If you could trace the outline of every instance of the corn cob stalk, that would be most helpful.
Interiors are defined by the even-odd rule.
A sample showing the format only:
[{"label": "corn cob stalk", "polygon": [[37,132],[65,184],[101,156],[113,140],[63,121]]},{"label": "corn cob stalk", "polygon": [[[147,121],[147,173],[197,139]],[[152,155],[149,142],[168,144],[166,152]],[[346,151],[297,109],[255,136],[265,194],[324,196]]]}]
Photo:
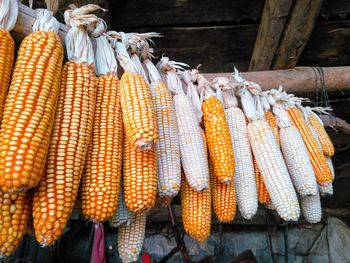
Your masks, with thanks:
[{"label": "corn cob stalk", "polygon": [[175,116],[174,104],[172,96],[167,87],[166,83],[162,81],[159,73],[154,65],[149,58],[151,55],[149,52],[147,42],[143,42],[142,52],[144,53],[143,62],[148,71],[151,82],[150,88],[151,88],[157,121],[159,135],[156,146],[158,174],[158,194],[160,199],[170,200],[177,195],[180,188],[181,180],[181,174],[180,153]]},{"label": "corn cob stalk", "polygon": [[135,214],[135,221],[130,225],[123,225],[119,227],[118,234],[118,249],[119,255],[123,263],[131,263],[137,261],[142,248],[145,236],[146,216],[145,212],[140,214]]},{"label": "corn cob stalk", "polygon": [[[131,60],[124,44],[119,41],[114,41],[118,59],[125,72],[122,76],[120,83],[120,96],[123,116],[123,120],[126,136],[132,145],[137,149],[144,151],[152,150],[158,136],[157,121],[152,101],[152,97],[150,89],[143,76],[139,71],[137,67],[132,60]],[[120,37],[120,34],[115,32],[109,32],[110,37]],[[122,38],[126,38],[126,34],[121,34]]]},{"label": "corn cob stalk", "polygon": [[16,22],[18,13],[18,2],[15,0],[3,0],[0,4],[0,66],[1,64],[0,71],[0,121],[1,121],[3,113],[7,92],[10,84],[10,80],[13,67],[14,57],[15,43],[12,37],[9,32],[12,30]]},{"label": "corn cob stalk", "polygon": [[314,195],[318,194],[318,190],[315,176],[311,162],[308,153],[307,149],[301,136],[297,128],[293,126],[289,118],[288,114],[281,105],[275,104],[273,108],[273,113],[277,116],[278,120],[278,124],[280,128],[280,139],[282,152],[294,185],[298,193],[302,196],[310,195]]},{"label": "corn cob stalk", "polygon": [[225,114],[230,133],[233,151],[235,155],[235,165],[234,182],[236,193],[238,207],[243,217],[250,220],[255,214],[258,206],[257,191],[252,155],[247,133],[247,123],[244,114],[241,109],[238,108],[238,103],[233,91],[231,89],[232,85],[227,78],[221,77],[214,79],[214,85],[218,98],[220,98],[222,92],[222,98],[225,108]]},{"label": "corn cob stalk", "polygon": [[[80,22],[72,19],[70,21],[72,26],[66,37],[66,42],[68,57],[69,61],[63,66],[63,75],[61,83],[61,90],[58,100],[58,104],[55,115],[54,126],[50,142],[45,175],[39,184],[34,196],[33,210],[34,225],[36,238],[43,246],[53,244],[59,237],[66,225],[76,201],[80,181],[83,171],[87,150],[91,137],[96,97],[97,80],[92,67],[94,60],[92,45],[84,27],[78,27],[74,24]],[[90,6],[72,10],[72,16],[76,14],[77,19],[82,15],[82,21],[85,13],[91,12]],[[65,12],[67,22],[67,13],[71,11]],[[98,7],[93,6],[95,11]]]},{"label": "corn cob stalk", "polygon": [[305,120],[301,111],[295,107],[288,108],[288,113],[293,123],[298,129],[303,138],[305,144],[307,148],[309,155],[314,171],[317,181],[318,185],[324,185],[328,183],[332,182],[332,174],[330,169],[324,156],[321,148],[317,144],[317,142],[313,136]]},{"label": "corn cob stalk", "polygon": [[256,160],[272,202],[275,206],[278,213],[283,219],[287,221],[291,220],[296,221],[300,215],[300,209],[297,197],[285,163],[275,137],[271,128],[263,118],[262,108],[259,107],[257,112],[254,106],[255,103],[259,106],[260,100],[256,99],[256,103],[247,89],[241,89],[240,92],[243,109],[247,117],[250,122],[247,127],[249,140]]},{"label": "corn cob stalk", "polygon": [[128,209],[135,213],[142,213],[153,208],[156,202],[157,188],[157,167],[156,152],[154,148],[148,151],[142,151],[136,150],[133,144],[125,136],[124,140],[123,157],[123,171],[124,193],[125,202]]},{"label": "corn cob stalk", "polygon": [[10,256],[15,250],[19,244],[22,238],[25,233],[30,210],[29,205],[29,201],[27,192],[13,193],[6,193],[0,190],[0,258]]},{"label": "corn cob stalk", "polygon": [[83,215],[89,219],[102,222],[108,219],[115,213],[117,209],[120,186],[122,158],[123,136],[123,132],[122,115],[119,94],[119,82],[117,76],[117,62],[114,57],[113,50],[104,36],[101,36],[96,39],[97,46],[95,59],[96,63],[96,70],[99,75],[97,89],[97,95],[92,136],[86,159],[85,171],[82,177],[81,196],[81,204]]},{"label": "corn cob stalk", "polygon": [[135,219],[135,218],[134,214],[127,209],[124,199],[124,193],[122,187],[121,187],[118,200],[118,206],[117,211],[113,217],[109,219],[109,223],[111,227],[118,227],[122,225],[127,225],[127,226],[133,223]]},{"label": "corn cob stalk", "polygon": [[302,213],[308,223],[312,223],[312,224],[320,222],[322,217],[322,211],[320,197],[319,193],[315,194],[317,195],[303,196],[300,197],[300,201]]},{"label": "corn cob stalk", "polygon": [[59,24],[53,16],[52,12],[46,9],[39,9],[37,19],[33,26],[33,32],[24,39],[18,52],[17,60],[15,66],[4,109],[0,133],[1,133],[0,183],[3,191],[8,192],[13,192],[21,190],[25,190],[36,186],[43,174],[54,117],[55,110],[59,89],[59,83],[61,72],[63,57],[63,48],[60,40],[57,34],[59,28]]},{"label": "corn cob stalk", "polygon": [[176,73],[175,68],[179,66],[174,62],[170,61],[164,56],[158,65],[158,71],[166,73],[168,87],[171,92],[175,94],[173,98],[174,99],[175,115],[177,124],[179,140],[181,161],[188,184],[196,191],[202,191],[205,189],[209,188],[209,179],[208,162],[206,157],[205,146],[200,130],[197,117],[194,111],[193,106],[183,90],[181,82]]}]

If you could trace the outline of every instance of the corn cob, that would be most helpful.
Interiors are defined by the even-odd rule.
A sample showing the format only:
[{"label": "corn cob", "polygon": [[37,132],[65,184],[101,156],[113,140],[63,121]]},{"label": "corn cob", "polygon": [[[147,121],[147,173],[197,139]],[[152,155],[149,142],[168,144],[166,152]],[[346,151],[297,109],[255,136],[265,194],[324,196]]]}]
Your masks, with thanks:
[{"label": "corn cob", "polygon": [[325,156],[329,157],[334,155],[334,147],[332,142],[328,134],[325,129],[321,120],[317,116],[315,116],[313,112],[309,119],[308,119],[311,125],[316,131],[318,135],[319,140],[320,140],[323,152]]},{"label": "corn cob", "polygon": [[307,148],[309,155],[314,171],[317,181],[318,185],[324,185],[328,183],[332,182],[332,174],[330,169],[325,158],[321,149],[317,144],[317,143],[305,121],[305,120],[300,110],[295,107],[291,107],[288,109],[288,113],[293,123],[298,129],[303,138],[305,144]]},{"label": "corn cob", "polygon": [[109,223],[111,227],[118,227],[122,225],[129,225],[133,223],[135,219],[135,218],[134,214],[127,209],[124,199],[124,195],[123,188],[121,187],[118,200],[118,206],[117,211],[113,217],[109,219]]},{"label": "corn cob", "polygon": [[0,66],[1,64],[0,71],[0,121],[1,121],[4,109],[5,101],[8,89],[10,84],[10,80],[13,67],[14,57],[15,43],[12,37],[9,33],[13,28],[17,19],[18,11],[18,2],[15,0],[3,0],[0,9]]},{"label": "corn cob", "polygon": [[89,219],[102,222],[106,220],[114,214],[117,209],[120,186],[122,158],[123,136],[123,132],[122,115],[119,94],[119,87],[117,75],[117,63],[114,57],[113,50],[104,35],[96,39],[97,44],[96,53],[96,62],[97,71],[100,76],[98,77],[97,94],[92,136],[86,159],[85,171],[82,177],[81,196],[81,204],[83,215]]},{"label": "corn cob", "polygon": [[26,231],[26,228],[29,215],[29,200],[26,192],[14,193],[6,193],[0,190],[0,257],[7,257],[11,255],[15,250],[19,244],[22,238]]},{"label": "corn cob", "polygon": [[171,61],[169,62],[166,57],[163,57],[158,68],[161,71],[167,68],[167,69],[172,68],[171,70],[166,70],[168,88],[169,88],[171,92],[175,94],[173,98],[174,102],[176,122],[177,124],[179,140],[181,161],[188,184],[196,191],[201,191],[209,187],[209,179],[208,162],[206,157],[205,146],[194,110],[193,106],[183,90],[181,82],[176,73]]},{"label": "corn cob", "polygon": [[181,180],[181,174],[180,153],[176,123],[173,98],[165,83],[163,82],[156,68],[148,58],[145,58],[143,62],[148,70],[151,81],[151,88],[157,121],[159,135],[156,146],[158,174],[158,192],[159,198],[170,200],[177,195],[180,188]]},{"label": "corn cob", "polygon": [[117,42],[116,45],[117,56],[119,61],[125,72],[123,74],[120,83],[120,97],[123,116],[123,120],[126,136],[132,145],[137,149],[144,151],[152,150],[158,136],[157,122],[152,100],[151,91],[142,74],[138,73],[138,69],[134,63],[130,58],[125,46],[121,42]]},{"label": "corn cob", "polygon": [[63,48],[60,40],[57,34],[58,30],[58,21],[52,16],[52,12],[46,9],[42,9],[38,11],[37,20],[33,26],[34,32],[27,36],[23,41],[18,52],[17,60],[15,66],[4,109],[1,127],[0,178],[0,185],[5,192],[12,192],[35,187],[38,183],[43,174],[54,117],[55,110],[59,89],[59,84],[63,59]]},{"label": "corn cob", "polygon": [[291,220],[296,221],[300,215],[300,209],[295,191],[282,155],[273,132],[270,126],[263,118],[263,113],[260,111],[256,111],[254,105],[260,103],[257,99],[255,103],[253,98],[247,90],[243,89],[239,92],[241,93],[242,106],[247,117],[250,122],[247,127],[249,140],[253,151],[254,158],[255,158],[264,181],[271,198],[272,202],[275,206],[278,213],[283,219],[287,221]]},{"label": "corn cob", "polygon": [[234,163],[235,165],[234,157],[229,129],[225,117],[224,108],[221,102],[216,98],[212,96],[203,102],[202,108],[206,139],[208,146],[210,157],[213,164],[214,174],[220,182],[224,183],[228,183],[233,181],[233,176],[235,171]]},{"label": "corn cob", "polygon": [[300,197],[300,201],[302,213],[308,223],[317,223],[321,221],[322,215],[322,211],[320,197],[319,193],[315,194],[317,195],[303,196]]},{"label": "corn cob", "polygon": [[317,185],[315,176],[311,162],[308,153],[307,149],[301,136],[297,128],[293,126],[287,113],[280,104],[274,104],[273,111],[277,117],[280,130],[280,140],[282,152],[294,185],[298,193],[302,196],[310,195],[314,195],[318,193]]},{"label": "corn cob", "polygon": [[142,213],[152,208],[156,204],[157,184],[157,165],[155,148],[148,151],[140,151],[136,150],[133,144],[125,137],[124,139],[123,160],[123,171],[124,193],[125,202],[128,209],[135,213]]},{"label": "corn cob", "polygon": [[145,212],[140,214],[135,214],[135,221],[130,225],[123,225],[119,227],[118,234],[118,249],[119,255],[123,263],[131,263],[137,261],[142,248],[145,236],[146,218]]},{"label": "corn cob", "polygon": [[[53,244],[58,238],[67,224],[70,215],[75,204],[81,177],[83,172],[87,150],[91,137],[96,97],[97,78],[94,73],[92,66],[94,60],[92,46],[88,36],[82,27],[78,28],[74,26],[68,32],[66,40],[66,46],[73,49],[67,49],[69,61],[64,65],[61,86],[61,90],[55,115],[54,126],[50,142],[49,151],[46,166],[45,175],[39,184],[34,196],[33,210],[34,225],[36,238],[43,246]],[[76,38],[70,38],[78,35],[81,37],[79,43],[85,43],[85,46],[77,46]]]},{"label": "corn cob", "polygon": [[253,159],[255,176],[257,189],[258,201],[262,204],[268,204],[270,201],[270,197],[265,184],[262,177],[255,159]]},{"label": "corn cob", "polygon": [[279,146],[280,144],[280,139],[279,128],[277,124],[276,119],[273,113],[269,111],[265,111],[264,113],[264,117],[266,121],[271,127],[275,136],[276,140],[278,144]]}]

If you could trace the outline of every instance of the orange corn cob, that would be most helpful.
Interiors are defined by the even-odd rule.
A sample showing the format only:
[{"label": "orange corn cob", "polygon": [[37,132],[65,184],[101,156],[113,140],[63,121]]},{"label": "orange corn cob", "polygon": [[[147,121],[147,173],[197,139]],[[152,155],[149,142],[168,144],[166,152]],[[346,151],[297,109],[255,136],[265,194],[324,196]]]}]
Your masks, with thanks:
[{"label": "orange corn cob", "polygon": [[273,113],[268,111],[265,111],[264,113],[264,117],[267,122],[271,127],[273,131],[278,144],[279,146],[280,144],[279,128],[276,121],[276,119]]},{"label": "orange corn cob", "polygon": [[81,192],[82,191],[81,202],[82,212],[86,218],[102,222],[106,220],[114,214],[117,208],[121,176],[123,128],[119,94],[118,79],[113,73],[98,77],[97,97],[94,120],[92,139],[88,151],[85,170],[82,180]]},{"label": "orange corn cob", "polygon": [[123,171],[124,193],[125,202],[128,209],[135,213],[142,213],[152,208],[156,204],[157,186],[157,167],[156,152],[154,148],[148,151],[139,151],[124,137],[123,160]]},{"label": "orange corn cob", "polygon": [[151,150],[157,139],[158,134],[156,118],[152,101],[151,91],[141,74],[126,71],[122,76],[120,86],[120,94],[123,117],[123,121],[127,138],[134,147],[143,150]]},{"label": "orange corn cob", "polygon": [[60,39],[55,33],[51,32],[38,31],[30,34],[23,41],[18,52],[17,60],[15,66],[5,105],[1,127],[0,178],[0,185],[3,191],[17,191],[23,189],[28,189],[36,186],[43,174],[51,134],[59,88],[59,82],[61,73],[63,57],[63,48]]},{"label": "orange corn cob", "polygon": [[210,157],[212,161],[215,175],[221,183],[228,183],[233,180],[234,170],[234,156],[233,152],[231,139],[228,126],[225,117],[224,108],[222,104],[216,97],[211,97],[204,101],[202,107],[205,130],[206,141],[207,141]]},{"label": "orange corn cob", "polygon": [[34,225],[36,238],[42,245],[49,245],[54,243],[59,237],[66,225],[76,201],[79,185],[85,162],[87,150],[91,137],[96,98],[97,79],[91,67],[71,61],[66,63],[63,69],[62,85],[55,117],[54,126],[51,138],[46,166],[46,174],[40,182],[34,196],[33,210]]},{"label": "orange corn cob", "polygon": [[322,149],[325,156],[330,157],[334,155],[334,146],[329,136],[321,122],[314,116],[312,114],[309,118],[309,121],[316,131],[319,139],[321,143]]},{"label": "orange corn cob", "polygon": [[220,222],[230,222],[234,220],[236,213],[236,194],[235,190],[234,181],[227,184],[220,183],[218,179],[214,175],[213,168],[211,162],[209,164],[209,169],[211,185],[211,195],[213,207],[216,216]]},{"label": "orange corn cob", "polygon": [[19,244],[26,230],[27,223],[29,214],[29,201],[27,193],[23,192],[19,193],[6,193],[0,190],[0,258],[4,256],[6,257],[11,255],[15,250]]},{"label": "orange corn cob", "polygon": [[322,149],[318,145],[316,141],[306,123],[302,113],[300,110],[294,107],[288,108],[288,113],[293,123],[298,129],[303,138],[305,144],[307,148],[314,171],[316,176],[317,182],[320,185],[324,185],[328,183],[332,182],[333,179],[331,171],[323,154]]}]

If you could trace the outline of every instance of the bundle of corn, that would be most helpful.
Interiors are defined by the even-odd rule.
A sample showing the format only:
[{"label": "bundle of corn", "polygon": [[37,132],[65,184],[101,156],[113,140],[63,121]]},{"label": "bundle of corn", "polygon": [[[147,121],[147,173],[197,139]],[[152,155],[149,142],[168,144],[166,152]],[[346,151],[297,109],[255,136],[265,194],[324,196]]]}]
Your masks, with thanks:
[{"label": "bundle of corn", "polygon": [[246,219],[251,219],[256,214],[258,203],[255,176],[252,155],[247,133],[247,123],[244,114],[241,109],[238,108],[238,102],[232,89],[235,88],[235,83],[229,81],[229,79],[222,77],[220,77],[213,80],[213,84],[216,90],[218,98],[222,99],[225,107],[225,114],[231,137],[232,146],[235,156],[235,166],[234,183],[237,195],[237,201],[238,207],[242,215]]},{"label": "bundle of corn", "polygon": [[249,90],[250,90],[256,94],[260,94],[260,87],[255,83],[245,82],[243,87],[240,91],[242,106],[249,123],[247,127],[248,131],[248,136],[253,152],[255,158],[269,194],[278,214],[286,221],[290,220],[295,221],[300,217],[300,209],[296,193],[293,186],[290,176],[272,129],[263,117],[264,115],[260,101],[256,96],[255,101],[252,96]]},{"label": "bundle of corn", "polygon": [[166,76],[167,85],[171,92],[175,94],[173,98],[174,102],[176,122],[177,124],[181,161],[188,184],[196,191],[200,192],[209,187],[209,180],[208,161],[206,157],[205,145],[198,123],[198,116],[195,112],[192,104],[190,100],[184,92],[181,81],[176,72],[176,68],[181,68],[184,64],[174,62],[165,57],[164,56],[158,64],[158,70]]},{"label": "bundle of corn", "polygon": [[[37,19],[33,26],[33,32],[24,39],[19,49],[15,66],[4,109],[1,130],[0,186],[4,192],[12,192],[29,189],[36,186],[43,174],[54,119],[63,59],[63,48],[57,33],[59,29],[59,23],[53,16],[53,12],[47,9],[38,9]],[[51,4],[57,4],[55,0],[47,1]]]},{"label": "bundle of corn", "polygon": [[290,174],[295,188],[298,193],[302,196],[314,195],[318,194],[318,190],[315,175],[313,169],[308,153],[307,149],[301,136],[297,128],[292,124],[287,112],[284,110],[282,105],[277,102],[273,107],[273,111],[277,119],[278,124],[280,128],[280,139],[281,149]]},{"label": "bundle of corn", "polygon": [[156,145],[158,176],[158,194],[160,199],[170,200],[177,195],[180,188],[181,178],[181,174],[180,153],[175,114],[174,104],[172,96],[165,82],[162,81],[159,73],[150,59],[152,56],[150,52],[149,46],[147,41],[141,41],[141,51],[143,62],[147,69],[149,78],[151,83],[150,84],[155,110],[159,135]]},{"label": "bundle of corn", "polygon": [[145,212],[140,214],[134,214],[134,222],[129,225],[121,225],[118,230],[118,248],[119,256],[123,263],[131,263],[137,261],[142,248],[145,236],[146,216]]},{"label": "bundle of corn", "polygon": [[96,66],[96,71],[98,75],[97,95],[91,143],[89,145],[84,173],[82,177],[81,194],[81,204],[83,215],[89,219],[102,222],[108,219],[115,213],[117,209],[120,186],[122,158],[123,136],[123,129],[122,116],[119,93],[119,83],[117,75],[117,62],[114,56],[114,52],[105,36],[101,36],[96,39],[96,52],[95,56]]},{"label": "bundle of corn", "polygon": [[152,97],[150,89],[141,71],[142,66],[138,66],[131,60],[126,47],[128,40],[126,34],[111,31],[107,34],[114,39],[113,43],[117,53],[117,57],[124,71],[120,83],[120,96],[123,118],[124,127],[128,141],[130,141],[130,145],[141,151],[148,151],[153,150],[155,144],[158,136],[157,121],[152,101]]},{"label": "bundle of corn", "polygon": [[[122,225],[129,225],[134,222],[135,216],[134,218],[134,214],[129,211],[126,206],[124,199],[124,193],[122,188],[123,187],[121,187],[118,200],[118,207],[116,212],[114,216],[108,220],[111,227],[118,227]],[[122,186],[122,182],[121,185]]]},{"label": "bundle of corn", "polygon": [[66,41],[67,53],[69,61],[64,65],[58,104],[55,115],[53,132],[51,137],[45,175],[39,184],[34,196],[33,213],[36,239],[43,245],[53,244],[59,237],[66,225],[75,203],[82,174],[84,167],[86,155],[91,136],[95,108],[97,80],[93,69],[94,57],[92,45],[86,31],[87,25],[92,26],[93,22],[97,21],[97,17],[89,13],[100,7],[94,5],[82,6],[84,7],[68,10],[64,13],[67,24],[71,25],[71,29],[67,32]]},{"label": "bundle of corn", "polygon": [[304,118],[303,114],[300,109],[297,108],[294,101],[290,99],[288,102],[289,106],[287,110],[290,118],[295,126],[297,127],[302,137],[307,148],[308,152],[314,171],[317,181],[318,185],[325,185],[333,181],[332,174],[325,157],[324,157],[322,149],[317,145],[317,142],[313,136]]},{"label": "bundle of corn", "polygon": [[314,195],[304,196],[300,196],[300,201],[302,213],[304,217],[308,223],[317,223],[321,221],[322,215],[322,211],[320,198],[320,194],[317,192],[318,193]]},{"label": "bundle of corn", "polygon": [[10,84],[10,80],[13,67],[14,57],[15,44],[13,39],[9,32],[12,30],[15,25],[17,19],[18,13],[18,4],[17,0],[3,0],[0,4],[0,65],[2,65],[0,69],[0,119],[1,121],[4,108],[7,92]]}]

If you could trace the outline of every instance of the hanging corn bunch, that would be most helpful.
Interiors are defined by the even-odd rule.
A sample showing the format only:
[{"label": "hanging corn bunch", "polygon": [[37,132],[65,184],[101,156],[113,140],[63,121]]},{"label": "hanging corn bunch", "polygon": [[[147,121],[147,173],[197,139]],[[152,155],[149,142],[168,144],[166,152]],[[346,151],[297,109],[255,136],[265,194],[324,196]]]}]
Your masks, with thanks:
[{"label": "hanging corn bunch", "polygon": [[119,93],[119,83],[117,75],[117,62],[114,56],[114,52],[105,36],[101,36],[96,39],[96,52],[95,56],[96,66],[96,71],[98,75],[97,95],[92,136],[91,142],[88,149],[87,157],[85,167],[85,171],[82,177],[81,196],[81,204],[83,215],[89,219],[102,222],[108,219],[115,213],[117,209],[120,186],[122,160],[123,134],[122,116]]},{"label": "hanging corn bunch", "polygon": [[15,43],[12,37],[9,32],[12,30],[15,25],[17,19],[18,13],[18,4],[17,0],[4,0],[0,2],[0,66],[1,64],[0,71],[0,121],[1,121],[5,103],[7,92],[10,84],[10,80],[13,67],[14,57]]},{"label": "hanging corn bunch", "polygon": [[75,203],[84,166],[87,150],[91,137],[96,98],[97,79],[93,71],[94,56],[91,42],[87,33],[87,26],[91,26],[98,21],[97,17],[88,13],[100,7],[93,5],[84,6],[82,7],[65,11],[66,24],[72,25],[66,36],[67,53],[69,61],[64,65],[58,104],[55,115],[53,132],[51,137],[45,175],[39,184],[34,197],[33,212],[36,239],[43,245],[51,245],[58,239],[67,223]]},{"label": "hanging corn bunch", "polygon": [[12,192],[29,189],[36,186],[43,174],[52,129],[58,94],[63,58],[63,48],[57,33],[59,29],[59,24],[53,16],[53,12],[47,9],[38,9],[37,19],[33,26],[33,32],[24,39],[19,49],[15,66],[4,109],[1,127],[0,160],[0,185],[3,191]]},{"label": "hanging corn bunch", "polygon": [[244,88],[240,90],[241,100],[243,109],[250,123],[247,125],[248,133],[248,137],[256,160],[260,171],[272,201],[278,213],[284,220],[289,221],[289,220],[296,221],[300,215],[300,209],[297,197],[285,163],[275,137],[271,128],[263,118],[263,111],[259,99],[254,99],[249,91],[249,89],[258,94],[260,89],[255,83],[246,83]]},{"label": "hanging corn bunch", "polygon": [[273,107],[273,113],[277,116],[278,124],[280,128],[280,137],[281,149],[290,174],[294,185],[297,191],[301,196],[314,195],[318,194],[318,190],[315,176],[311,162],[308,153],[307,149],[301,136],[298,130],[291,122],[287,113],[280,104],[276,103]]},{"label": "hanging corn bunch", "polygon": [[165,57],[163,57],[157,66],[159,71],[166,75],[167,85],[171,92],[175,94],[173,98],[174,102],[176,122],[177,124],[181,161],[188,184],[196,191],[202,191],[205,189],[209,188],[209,179],[208,162],[206,156],[205,147],[198,123],[198,114],[196,114],[190,100],[184,92],[181,82],[176,72],[176,68],[180,68],[184,64],[174,62]]}]

